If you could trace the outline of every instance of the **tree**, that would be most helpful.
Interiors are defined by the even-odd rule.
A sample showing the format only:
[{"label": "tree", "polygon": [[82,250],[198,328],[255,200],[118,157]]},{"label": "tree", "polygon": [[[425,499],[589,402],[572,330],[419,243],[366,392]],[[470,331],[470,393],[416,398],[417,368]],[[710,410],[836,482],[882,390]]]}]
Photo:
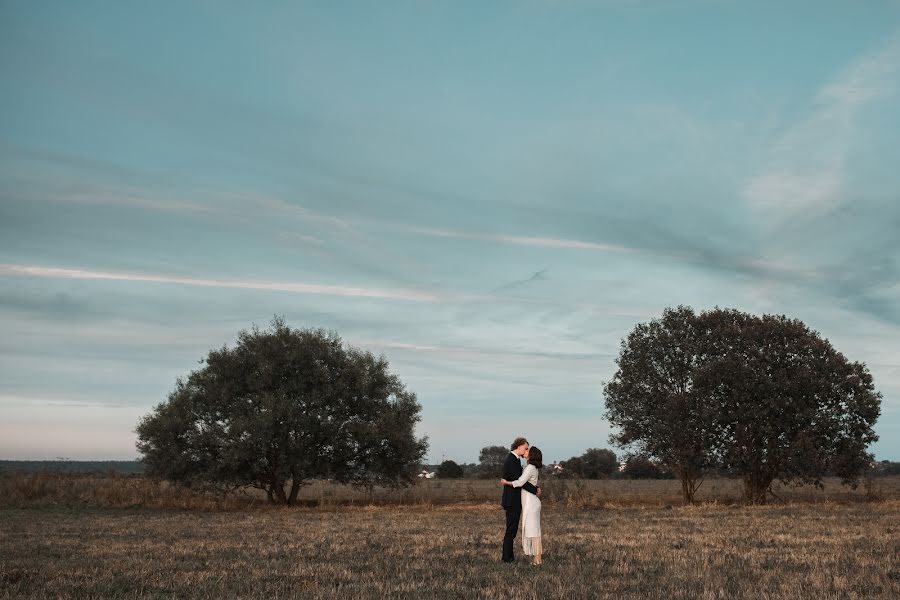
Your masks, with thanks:
[{"label": "tree", "polygon": [[619,464],[618,458],[614,452],[608,449],[589,448],[582,456],[582,468],[587,478],[594,479],[607,478],[618,470]]},{"label": "tree", "polygon": [[855,485],[859,477],[871,464],[872,457],[865,449],[878,438],[872,429],[880,413],[881,396],[874,388],[873,378],[863,363],[849,361],[825,339],[798,320],[769,315],[758,317],[735,311],[716,310],[704,313],[698,321],[707,334],[708,355],[702,368],[698,369],[697,385],[720,409],[718,425],[723,443],[718,454],[722,467],[738,473],[743,478],[745,501],[756,504],[764,503],[773,480],[804,482],[820,486],[823,478],[831,473],[840,476],[845,484]]},{"label": "tree", "polygon": [[891,476],[900,475],[900,462],[894,462],[887,460],[882,460],[873,466],[873,474],[876,476]]},{"label": "tree", "polygon": [[879,416],[881,395],[875,391],[872,376],[863,363],[851,362],[800,321],[769,315],[758,317],[735,310],[717,309],[696,315],[689,307],[665,310],[662,319],[638,325],[624,342],[617,362],[619,369],[605,388],[607,419],[620,430],[611,438],[673,469],[681,480],[684,499],[690,503],[706,472],[717,467],[741,475],[747,503],[764,503],[774,479],[821,484],[822,477],[838,473],[845,483],[853,485],[872,460],[866,449],[877,438],[872,427]]},{"label": "tree", "polygon": [[469,479],[473,479],[479,477],[480,473],[480,467],[478,463],[461,463],[460,466],[463,472],[463,478]]},{"label": "tree", "polygon": [[607,478],[618,469],[618,459],[613,451],[606,449],[590,448],[584,454],[578,457],[573,457],[563,463],[564,472],[570,477],[576,477],[586,479],[596,479]]},{"label": "tree", "polygon": [[566,479],[583,479],[584,477],[583,473],[584,471],[580,456],[576,456],[560,462],[562,467],[561,476]]},{"label": "tree", "polygon": [[463,469],[459,464],[452,460],[446,460],[437,467],[436,476],[439,478],[458,479],[463,477]]},{"label": "tree", "polygon": [[413,435],[421,410],[416,398],[389,369],[385,358],[343,344],[338,334],[312,329],[294,330],[276,316],[267,330],[240,331],[235,347],[210,351],[202,367],[179,379],[167,399],[137,423],[138,444],[146,474],[222,493],[247,486],[263,489],[273,503],[294,504],[302,483],[314,477],[370,487],[374,485],[401,486],[414,482],[418,466],[427,449],[427,440]]},{"label": "tree", "polygon": [[665,477],[663,470],[659,465],[646,456],[642,455],[633,455],[626,460],[622,473],[623,477],[627,479],[660,479]]},{"label": "tree", "polygon": [[710,398],[694,390],[697,368],[703,361],[702,333],[697,326],[697,318],[692,308],[680,306],[676,309],[666,308],[661,318],[638,324],[622,343],[616,363],[619,369],[604,387],[606,407],[605,416],[618,432],[610,436],[610,440],[619,446],[632,449],[670,467],[680,479],[684,501],[691,504],[707,472],[717,464],[717,449],[720,443],[716,420],[720,413]]},{"label": "tree", "polygon": [[616,454],[612,451],[607,449],[589,448],[585,452],[580,458],[582,472],[584,477],[590,479],[596,479],[607,478],[618,470],[619,463]]},{"label": "tree", "polygon": [[502,473],[503,465],[510,452],[506,447],[495,445],[482,448],[479,454],[479,477],[483,479],[498,479],[502,478]]}]

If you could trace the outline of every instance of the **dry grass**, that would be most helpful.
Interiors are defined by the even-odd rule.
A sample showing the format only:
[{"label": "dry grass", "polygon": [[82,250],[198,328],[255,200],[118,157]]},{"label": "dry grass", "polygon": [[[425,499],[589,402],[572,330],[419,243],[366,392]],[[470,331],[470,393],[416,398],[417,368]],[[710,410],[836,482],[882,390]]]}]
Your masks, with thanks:
[{"label": "dry grass", "polygon": [[[164,482],[157,482],[138,476],[110,475],[106,476],[40,472],[0,476],[0,508],[45,508],[56,507],[85,508],[155,508],[209,510],[227,510],[248,509],[266,504],[265,495],[256,490],[232,495],[224,499],[202,494]],[[337,506],[382,505],[441,505],[451,503],[493,503],[498,501],[500,490],[498,482],[481,480],[428,480],[406,489],[396,490],[378,489],[371,499],[363,490],[321,481],[311,482],[302,488],[299,499],[302,506],[325,508]],[[680,484],[673,480],[616,480],[602,481],[546,480],[542,482],[544,503],[580,508],[681,505]],[[771,501],[775,503],[822,503],[900,500],[900,477],[886,477],[872,480],[853,490],[834,480],[827,481],[824,489],[776,485]],[[728,479],[711,479],[704,483],[697,496],[700,503],[732,504],[740,502],[741,486],[739,481]]]},{"label": "dry grass", "polygon": [[546,554],[544,567],[534,569],[521,560],[513,566],[498,562],[503,512],[493,504],[463,504],[434,507],[377,507],[223,511],[20,509],[0,509],[0,598],[332,598],[750,598],[900,598],[900,501],[869,503],[830,503],[751,507],[713,505],[668,509],[642,505],[594,510],[547,505],[543,516]]},{"label": "dry grass", "polygon": [[362,492],[320,481],[304,488],[302,508],[272,508],[257,494],[238,495],[222,500],[138,477],[38,473],[0,477],[0,598],[328,598],[437,597],[446,598],[900,598],[900,477],[879,479],[854,491],[829,480],[824,491],[808,487],[775,489],[781,500],[767,507],[740,507],[740,484],[730,480],[709,480],[701,490],[699,507],[680,507],[679,483],[671,481],[544,481],[546,565],[538,570],[522,562],[512,566],[498,563],[504,515],[497,505],[499,486],[493,481],[428,481],[403,491],[378,490],[371,504]]},{"label": "dry grass", "polygon": [[37,472],[0,475],[0,507],[15,508],[49,508],[53,507],[82,508],[141,508],[215,510],[246,508],[263,504],[264,498],[253,494],[239,493],[223,498],[201,493],[163,481],[153,481],[140,476],[111,474],[105,476],[90,474],[78,474],[54,472]]}]

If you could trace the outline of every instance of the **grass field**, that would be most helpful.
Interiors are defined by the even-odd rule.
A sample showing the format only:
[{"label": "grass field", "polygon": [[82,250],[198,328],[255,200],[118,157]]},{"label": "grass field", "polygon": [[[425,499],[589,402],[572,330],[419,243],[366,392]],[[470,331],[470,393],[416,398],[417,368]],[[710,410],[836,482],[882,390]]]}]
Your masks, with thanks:
[{"label": "grass field", "polygon": [[[448,502],[425,501],[408,505],[337,505],[326,502],[315,507],[271,508],[264,505],[236,506],[226,510],[151,508],[102,508],[97,501],[80,506],[43,496],[0,503],[0,598],[383,598],[900,598],[900,496],[896,477],[882,482],[878,498],[827,486],[825,492],[783,490],[789,500],[762,507],[748,507],[717,500],[693,507],[668,506],[672,482],[607,482],[606,497],[575,507],[576,494],[548,491],[543,514],[545,566],[533,568],[522,557],[512,566],[498,562],[504,515],[495,502],[449,500],[471,494],[463,480],[416,491],[442,494]],[[722,481],[722,496],[736,490],[734,482]],[[130,478],[105,482],[110,489]]]},{"label": "grass field", "polygon": [[593,510],[546,507],[544,518],[546,565],[535,569],[522,559],[510,566],[498,562],[503,516],[499,508],[489,505],[454,505],[438,507],[384,507],[227,511],[9,509],[0,511],[0,596],[7,598],[221,598],[225,597],[286,598],[423,598],[900,598],[900,502],[890,501],[870,504],[799,504],[749,508],[711,505],[668,509],[641,507]]}]

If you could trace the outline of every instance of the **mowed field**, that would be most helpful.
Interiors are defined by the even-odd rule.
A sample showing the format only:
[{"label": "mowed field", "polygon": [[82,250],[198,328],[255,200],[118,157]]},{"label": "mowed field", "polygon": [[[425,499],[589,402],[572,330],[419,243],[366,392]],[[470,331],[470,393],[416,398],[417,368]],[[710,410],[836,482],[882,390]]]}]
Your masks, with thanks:
[{"label": "mowed field", "polygon": [[[828,486],[820,497],[793,496],[764,507],[748,507],[722,499],[690,507],[665,504],[669,488],[655,488],[656,495],[641,503],[612,484],[678,485],[673,482],[607,482],[606,497],[589,499],[579,507],[574,494],[546,499],[543,515],[545,566],[530,567],[520,552],[516,565],[499,563],[504,513],[494,502],[465,501],[398,504],[327,503],[280,509],[257,505],[217,509],[148,507],[108,508],[98,501],[74,502],[60,495],[15,499],[16,491],[7,486],[0,507],[0,598],[386,598],[900,598],[900,484],[892,477],[866,496],[847,496],[843,488]],[[467,496],[467,481],[443,482],[439,489]]]}]

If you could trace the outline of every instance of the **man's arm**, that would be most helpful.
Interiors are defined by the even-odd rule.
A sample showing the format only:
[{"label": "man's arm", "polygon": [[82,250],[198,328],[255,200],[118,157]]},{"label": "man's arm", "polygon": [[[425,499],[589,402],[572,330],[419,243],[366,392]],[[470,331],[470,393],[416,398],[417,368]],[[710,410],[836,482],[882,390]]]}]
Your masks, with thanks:
[{"label": "man's arm", "polygon": [[535,486],[528,482],[526,482],[520,487],[523,489],[535,495],[538,495],[538,490]]},{"label": "man's arm", "polygon": [[521,476],[517,479],[513,481],[508,480],[515,489],[520,487],[533,494],[538,495],[537,489],[534,485],[527,481],[530,475],[530,472],[528,472],[529,467],[526,467]]}]

